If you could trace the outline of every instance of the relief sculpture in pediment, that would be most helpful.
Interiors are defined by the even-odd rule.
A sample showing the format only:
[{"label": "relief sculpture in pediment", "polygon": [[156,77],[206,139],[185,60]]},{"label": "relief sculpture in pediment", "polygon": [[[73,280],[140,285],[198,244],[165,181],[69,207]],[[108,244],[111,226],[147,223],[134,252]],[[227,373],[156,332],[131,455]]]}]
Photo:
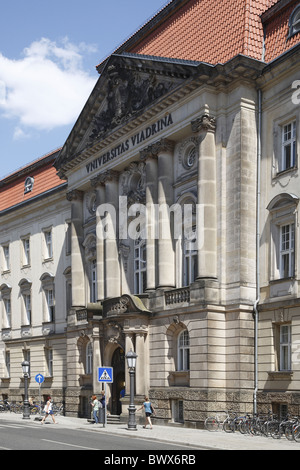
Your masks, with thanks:
[{"label": "relief sculpture in pediment", "polygon": [[142,75],[133,71],[122,68],[114,64],[109,66],[107,72],[108,78],[106,86],[106,93],[105,104],[99,113],[94,117],[92,131],[89,137],[90,143],[104,135],[107,131],[112,129],[123,123],[140,110],[144,108],[168,92],[172,85],[172,82],[163,81],[155,73]]}]

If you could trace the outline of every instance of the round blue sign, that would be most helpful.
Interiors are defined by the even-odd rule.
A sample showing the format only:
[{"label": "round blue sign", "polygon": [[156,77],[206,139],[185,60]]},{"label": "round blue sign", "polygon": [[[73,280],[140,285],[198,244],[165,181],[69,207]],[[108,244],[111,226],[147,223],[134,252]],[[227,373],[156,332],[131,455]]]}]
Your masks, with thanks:
[{"label": "round blue sign", "polygon": [[36,382],[40,384],[43,383],[44,379],[44,376],[41,374],[37,374],[35,377]]}]

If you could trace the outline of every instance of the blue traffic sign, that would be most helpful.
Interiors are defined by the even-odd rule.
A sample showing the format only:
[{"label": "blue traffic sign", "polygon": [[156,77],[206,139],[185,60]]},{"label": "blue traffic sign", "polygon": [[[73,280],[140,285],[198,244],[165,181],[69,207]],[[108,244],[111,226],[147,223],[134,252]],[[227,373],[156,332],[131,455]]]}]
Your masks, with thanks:
[{"label": "blue traffic sign", "polygon": [[105,382],[112,383],[113,381],[113,368],[111,367],[99,367],[98,370],[98,382]]},{"label": "blue traffic sign", "polygon": [[35,377],[36,382],[40,384],[44,382],[44,376],[41,374],[37,374]]}]

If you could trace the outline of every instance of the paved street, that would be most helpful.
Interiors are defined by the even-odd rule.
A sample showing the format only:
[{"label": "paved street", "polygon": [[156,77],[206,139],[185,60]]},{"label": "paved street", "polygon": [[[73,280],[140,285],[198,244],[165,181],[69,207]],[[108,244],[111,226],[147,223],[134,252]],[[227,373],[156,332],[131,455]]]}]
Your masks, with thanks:
[{"label": "paved street", "polygon": [[156,442],[150,441],[144,438],[130,439],[125,435],[114,435],[107,433],[94,433],[92,428],[78,429],[71,429],[50,423],[43,425],[37,422],[28,422],[23,420],[15,421],[2,419],[0,422],[0,450],[97,450],[122,451],[126,449],[127,452],[134,451],[142,449],[151,452],[168,450],[177,451],[181,448],[176,444],[172,444],[161,442]]},{"label": "paved street", "polygon": [[139,425],[136,431],[128,431],[126,424],[108,424],[104,428],[102,424],[97,425],[89,423],[86,419],[72,418],[61,416],[56,417],[57,424],[53,424],[50,419],[43,425],[33,417],[29,420],[23,420],[22,415],[13,413],[0,413],[0,450],[8,449],[57,450],[97,450],[124,451],[128,452],[138,450],[157,452],[162,451],[170,451],[174,455],[179,451],[195,455],[202,450],[300,450],[300,443],[291,442],[284,438],[276,441],[270,437],[245,435],[238,433],[229,434],[222,431],[212,433],[205,430],[199,430],[184,428],[176,426],[164,426],[154,425],[153,429],[144,429]]}]

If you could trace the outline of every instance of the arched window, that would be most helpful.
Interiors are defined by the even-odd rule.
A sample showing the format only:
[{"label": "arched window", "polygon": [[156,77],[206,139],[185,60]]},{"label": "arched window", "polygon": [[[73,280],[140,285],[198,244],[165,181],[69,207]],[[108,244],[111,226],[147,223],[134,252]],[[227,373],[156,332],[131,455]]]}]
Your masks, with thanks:
[{"label": "arched window", "polygon": [[144,292],[146,288],[146,245],[145,240],[138,238],[134,243],[134,294],[140,294]]},{"label": "arched window", "polygon": [[290,37],[300,32],[300,5],[298,5],[293,11],[290,17],[289,22],[289,33],[288,37]]},{"label": "arched window", "polygon": [[190,347],[189,334],[187,330],[184,330],[179,334],[178,339],[178,370],[189,370],[190,366],[190,360],[189,362],[190,352]]}]

